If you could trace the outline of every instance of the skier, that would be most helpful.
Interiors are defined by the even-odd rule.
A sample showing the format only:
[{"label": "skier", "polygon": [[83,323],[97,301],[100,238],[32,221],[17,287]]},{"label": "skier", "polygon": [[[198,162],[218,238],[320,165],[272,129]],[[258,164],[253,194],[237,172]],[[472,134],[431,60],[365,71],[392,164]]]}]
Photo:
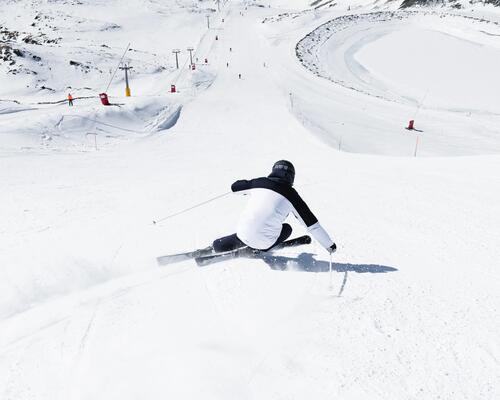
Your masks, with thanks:
[{"label": "skier", "polygon": [[295,175],[295,169],[291,162],[285,160],[281,160],[274,163],[270,176],[247,180],[238,180],[231,185],[232,192],[243,192],[243,194],[250,194],[250,198],[238,224],[237,232],[231,235],[220,238],[214,241],[212,246],[214,252],[224,252],[237,249],[246,246],[260,250],[268,250],[289,238],[292,232],[291,226],[284,222],[290,212],[306,226],[308,230],[321,245],[331,253],[336,252],[336,245],[323,228],[293,186]]},{"label": "skier", "polygon": [[68,105],[71,106],[73,106],[73,98],[71,94],[72,93],[68,93],[67,97],[68,101]]}]

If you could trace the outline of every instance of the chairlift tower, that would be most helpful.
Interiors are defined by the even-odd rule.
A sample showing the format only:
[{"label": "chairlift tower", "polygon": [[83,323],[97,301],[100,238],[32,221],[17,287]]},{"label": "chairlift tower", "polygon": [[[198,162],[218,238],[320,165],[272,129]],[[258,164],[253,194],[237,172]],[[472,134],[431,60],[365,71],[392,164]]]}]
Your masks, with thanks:
[{"label": "chairlift tower", "polygon": [[124,64],[124,66],[118,68],[125,71],[125,80],[126,84],[125,93],[126,97],[130,97],[131,95],[131,91],[129,86],[129,82],[128,71],[134,68],[132,67],[131,67],[126,64]]},{"label": "chairlift tower", "polygon": [[190,65],[193,65],[193,62],[192,53],[194,49],[193,47],[188,47],[187,50],[189,52],[190,56]]},{"label": "chairlift tower", "polygon": [[180,52],[180,50],[179,49],[175,49],[172,51],[175,55],[176,61],[176,68],[179,69],[178,55]]}]

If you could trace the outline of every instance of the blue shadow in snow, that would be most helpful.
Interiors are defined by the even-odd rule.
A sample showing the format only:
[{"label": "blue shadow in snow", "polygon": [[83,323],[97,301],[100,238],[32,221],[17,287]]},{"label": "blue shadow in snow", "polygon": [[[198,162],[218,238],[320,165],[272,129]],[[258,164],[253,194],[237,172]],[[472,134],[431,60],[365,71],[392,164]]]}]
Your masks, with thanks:
[{"label": "blue shadow in snow", "polygon": [[[313,253],[302,253],[296,257],[296,258],[266,254],[261,254],[254,257],[262,260],[273,270],[285,271],[290,269],[294,271],[315,272],[329,272],[329,262],[315,259]],[[361,264],[339,263],[332,263],[332,270],[339,272],[373,273],[385,273],[398,271],[399,270],[393,267],[375,264]]]}]

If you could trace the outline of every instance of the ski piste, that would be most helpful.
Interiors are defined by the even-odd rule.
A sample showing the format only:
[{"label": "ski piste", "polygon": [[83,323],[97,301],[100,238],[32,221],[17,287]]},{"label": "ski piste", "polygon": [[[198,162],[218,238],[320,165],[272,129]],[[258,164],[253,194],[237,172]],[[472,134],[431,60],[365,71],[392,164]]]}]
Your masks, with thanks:
[{"label": "ski piste", "polygon": [[289,247],[302,245],[311,243],[311,237],[307,235],[304,235],[299,237],[287,240],[281,243],[280,243],[268,250],[260,250],[247,247],[240,248],[235,250],[223,253],[213,254],[202,256],[195,257],[195,260],[198,266],[203,266],[218,262],[224,261],[226,260],[244,256],[254,256],[262,254],[284,248]]}]

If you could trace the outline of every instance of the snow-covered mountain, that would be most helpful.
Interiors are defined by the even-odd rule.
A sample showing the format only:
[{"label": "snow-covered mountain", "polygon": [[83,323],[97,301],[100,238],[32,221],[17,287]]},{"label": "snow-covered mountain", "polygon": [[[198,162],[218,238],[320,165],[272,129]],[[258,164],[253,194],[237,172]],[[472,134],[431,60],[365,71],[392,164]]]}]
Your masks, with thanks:
[{"label": "snow-covered mountain", "polygon": [[[499,249],[500,225],[500,114],[497,85],[500,66],[500,15],[494,6],[475,3],[458,9],[449,4],[400,10],[401,2],[307,2],[302,0],[240,1],[235,2],[134,0],[42,1],[2,1],[0,25],[0,399],[10,399],[328,399],[496,399],[500,397]],[[214,239],[234,232],[247,198],[228,194],[236,179],[265,176],[278,159],[290,159],[296,167],[296,188],[339,247],[332,260],[318,243],[275,251],[262,257],[234,259],[199,268],[192,260],[159,267],[155,257],[207,246]],[[130,66],[131,97],[126,97],[123,66]],[[300,222],[290,216],[295,237],[307,232]],[[112,105],[102,106],[98,95],[106,91]],[[71,108],[65,99],[70,92],[76,100]],[[413,119],[415,130],[405,129]]]},{"label": "snow-covered mountain", "polygon": [[174,56],[171,51],[174,47],[184,47],[196,45],[206,25],[205,15],[212,15],[215,11],[213,2],[205,1],[194,2],[188,1],[152,1],[132,0],[125,5],[118,1],[32,1],[9,1],[2,3],[2,16],[0,22],[0,41],[3,47],[1,67],[4,73],[2,84],[8,88],[8,78],[16,74],[16,79],[10,79],[11,88],[18,93],[22,88],[52,91],[63,91],[67,89],[100,91],[104,89],[128,43],[133,43],[124,60],[134,65],[134,74],[140,76],[174,70],[175,66]]},{"label": "snow-covered mountain", "polygon": [[487,0],[473,1],[453,0],[403,0],[400,7],[402,8],[417,7],[417,6],[424,7],[431,7],[440,6],[456,8],[471,8],[479,6],[480,7],[485,5],[500,6],[500,0]]}]

